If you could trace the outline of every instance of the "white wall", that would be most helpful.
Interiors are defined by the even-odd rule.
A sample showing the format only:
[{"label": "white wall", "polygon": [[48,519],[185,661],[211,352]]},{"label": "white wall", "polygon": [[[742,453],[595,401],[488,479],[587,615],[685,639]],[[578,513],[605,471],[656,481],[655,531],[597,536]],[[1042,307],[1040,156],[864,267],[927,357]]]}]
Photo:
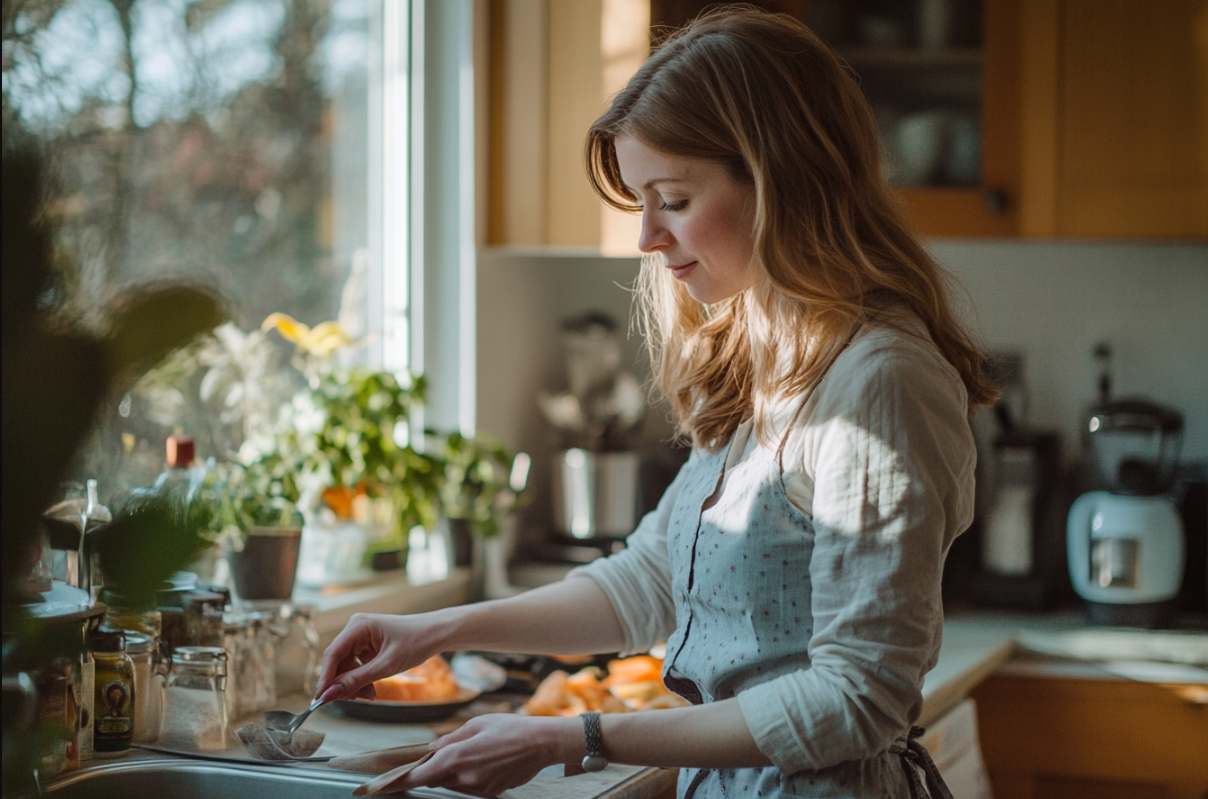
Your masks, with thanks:
[{"label": "white wall", "polygon": [[1060,430],[1066,450],[1076,447],[1082,409],[1096,398],[1097,372],[1091,349],[1099,340],[1113,345],[1114,396],[1141,395],[1183,411],[1186,421],[1183,451],[1185,460],[1208,460],[1208,245],[1085,243],[993,243],[945,241],[932,243],[932,251],[964,284],[973,302],[985,342],[992,351],[1017,351],[1025,355],[1025,378],[1031,390],[1031,422]]},{"label": "white wall", "polygon": [[[1030,422],[1060,430],[1067,452],[1076,447],[1081,410],[1096,397],[1096,369],[1090,350],[1102,339],[1113,345],[1116,395],[1141,394],[1184,411],[1187,419],[1183,458],[1208,461],[1208,245],[935,241],[931,249],[965,287],[986,345],[994,351],[1020,351],[1025,357],[1025,376],[1032,393]],[[488,251],[481,256],[478,271],[478,427],[534,454],[548,452],[550,437],[535,406],[536,391],[564,386],[558,329],[562,318],[589,309],[602,309],[626,320],[630,306],[629,286],[637,272],[637,259]],[[657,413],[646,431],[651,447],[670,432]],[[534,506],[546,501],[542,465],[538,460]],[[629,340],[629,354],[640,366],[639,341]]]}]

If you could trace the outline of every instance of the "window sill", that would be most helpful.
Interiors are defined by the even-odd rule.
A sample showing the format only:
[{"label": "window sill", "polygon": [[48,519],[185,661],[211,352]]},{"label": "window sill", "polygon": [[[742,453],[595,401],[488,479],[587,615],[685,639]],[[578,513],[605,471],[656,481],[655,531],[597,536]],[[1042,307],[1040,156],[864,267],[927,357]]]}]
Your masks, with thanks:
[{"label": "window sill", "polygon": [[316,626],[321,638],[328,640],[341,631],[354,613],[412,614],[467,603],[470,599],[471,574],[468,566],[451,569],[446,579],[414,585],[403,572],[388,573],[368,584],[346,587],[306,588],[296,587],[292,600],[298,605],[310,605],[317,608]]}]

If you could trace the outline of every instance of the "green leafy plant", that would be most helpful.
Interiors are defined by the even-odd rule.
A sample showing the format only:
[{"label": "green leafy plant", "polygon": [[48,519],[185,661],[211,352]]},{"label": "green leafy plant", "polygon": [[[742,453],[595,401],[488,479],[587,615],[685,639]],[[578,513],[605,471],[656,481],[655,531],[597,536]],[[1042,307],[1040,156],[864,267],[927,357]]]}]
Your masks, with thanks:
[{"label": "green leafy plant", "polygon": [[299,508],[300,495],[295,478],[297,472],[289,468],[288,461],[280,456],[269,456],[247,465],[234,461],[217,464],[207,477],[199,493],[199,502],[211,509],[210,531],[214,542],[229,550],[242,551],[249,530],[256,527],[292,529],[303,527],[303,517]]},{"label": "green leafy plant", "polygon": [[467,520],[474,530],[485,537],[493,537],[498,531],[498,523],[501,515],[517,507],[523,486],[513,486],[510,472],[514,457],[511,451],[497,439],[481,434],[471,437],[456,433],[442,435],[430,430],[429,435],[443,472],[440,490],[440,507],[446,518]]}]

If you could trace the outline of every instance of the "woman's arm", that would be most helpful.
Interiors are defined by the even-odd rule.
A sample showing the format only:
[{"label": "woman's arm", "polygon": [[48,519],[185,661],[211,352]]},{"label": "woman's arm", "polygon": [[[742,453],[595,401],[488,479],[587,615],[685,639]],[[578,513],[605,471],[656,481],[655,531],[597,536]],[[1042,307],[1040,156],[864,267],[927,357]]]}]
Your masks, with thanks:
[{"label": "woman's arm", "polygon": [[325,652],[316,694],[328,700],[353,697],[373,698],[372,682],[415,666],[434,654],[457,649],[470,650],[562,654],[582,654],[619,651],[626,637],[610,600],[596,582],[590,578],[574,577],[509,598],[449,608],[408,616],[356,614]]},{"label": "woman's arm", "polygon": [[[478,796],[497,796],[500,792],[527,782],[548,765],[579,764],[585,753],[584,727],[581,718],[537,718],[495,713],[473,719],[458,730],[432,743],[433,757],[382,790],[403,791],[423,786],[442,787]],[[605,715],[600,718],[605,756],[609,761],[636,765],[723,768],[763,767],[771,762],[757,747],[735,699],[702,705],[675,709]]]}]

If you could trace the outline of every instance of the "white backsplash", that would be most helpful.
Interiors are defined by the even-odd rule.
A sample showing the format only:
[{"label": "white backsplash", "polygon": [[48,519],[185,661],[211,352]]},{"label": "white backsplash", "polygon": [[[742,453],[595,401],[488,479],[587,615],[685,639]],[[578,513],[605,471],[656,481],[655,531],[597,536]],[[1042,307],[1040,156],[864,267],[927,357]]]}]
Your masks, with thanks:
[{"label": "white backsplash", "polygon": [[[1029,422],[1060,431],[1067,452],[1075,448],[1082,409],[1095,398],[1097,371],[1090,351],[1097,341],[1110,341],[1113,349],[1116,395],[1141,394],[1184,411],[1187,421],[1183,450],[1184,460],[1208,460],[1208,244],[946,241],[931,242],[932,251],[966,289],[965,311],[974,315],[990,350],[1022,352],[1031,396]],[[572,254],[544,254],[486,251],[478,266],[478,427],[535,454],[548,452],[551,440],[534,402],[537,391],[563,386],[560,320],[585,310],[598,309],[628,320],[637,260]],[[645,438],[653,447],[670,433],[662,414],[655,413],[646,422]],[[648,374],[640,355],[640,343],[634,333],[625,350],[640,375]],[[534,472],[535,503],[542,502],[542,463]]]}]

